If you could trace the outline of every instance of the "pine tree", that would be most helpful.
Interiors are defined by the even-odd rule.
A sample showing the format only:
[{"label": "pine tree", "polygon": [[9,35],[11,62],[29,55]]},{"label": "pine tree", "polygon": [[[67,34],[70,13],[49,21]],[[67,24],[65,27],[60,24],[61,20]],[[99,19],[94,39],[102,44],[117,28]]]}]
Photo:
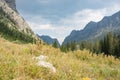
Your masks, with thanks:
[{"label": "pine tree", "polygon": [[58,48],[58,44],[56,40],[55,40],[52,46],[55,48]]},{"label": "pine tree", "polygon": [[71,51],[72,51],[76,50],[77,44],[77,43],[78,42],[75,41],[71,42]]},{"label": "pine tree", "polygon": [[65,46],[67,51],[70,51],[71,49],[71,45],[68,41],[67,44]]},{"label": "pine tree", "polygon": [[66,52],[67,52],[67,49],[65,45],[63,43],[60,48],[61,51]]}]

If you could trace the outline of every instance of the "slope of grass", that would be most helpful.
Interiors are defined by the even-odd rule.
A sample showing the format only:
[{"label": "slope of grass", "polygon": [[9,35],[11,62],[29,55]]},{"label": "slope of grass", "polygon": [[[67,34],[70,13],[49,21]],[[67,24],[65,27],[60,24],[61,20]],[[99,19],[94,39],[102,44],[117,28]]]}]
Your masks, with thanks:
[{"label": "slope of grass", "polygon": [[[20,44],[12,43],[1,38],[0,39],[0,80],[119,80],[120,78],[120,61],[119,59],[115,59],[113,56],[105,56],[102,54],[98,55],[88,52],[90,51],[85,50],[66,53],[61,52],[59,49],[55,49],[50,46],[45,45],[41,44],[36,44],[38,45],[32,44]],[[32,58],[40,55],[44,55],[49,57],[48,60],[51,64],[52,63],[57,70],[57,72],[55,73],[51,72],[49,69],[34,65],[37,63]]]}]

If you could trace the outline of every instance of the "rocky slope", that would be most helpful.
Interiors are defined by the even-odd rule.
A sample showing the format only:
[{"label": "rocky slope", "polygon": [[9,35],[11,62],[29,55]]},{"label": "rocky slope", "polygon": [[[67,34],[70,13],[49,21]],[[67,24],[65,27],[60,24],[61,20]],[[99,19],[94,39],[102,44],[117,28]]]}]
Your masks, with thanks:
[{"label": "rocky slope", "polygon": [[14,10],[16,10],[16,0],[5,0],[9,7],[13,9]]},{"label": "rocky slope", "polygon": [[34,34],[27,23],[26,22],[20,15],[16,9],[16,7],[15,0],[0,0],[0,8],[2,8],[5,13],[8,14],[9,18],[14,22],[17,27],[18,30],[30,35],[34,35]]},{"label": "rocky slope", "polygon": [[67,44],[65,43],[75,41],[80,42],[86,40],[87,40],[91,41],[92,39],[92,41],[95,40],[103,38],[108,32],[114,32],[118,34],[119,32],[120,34],[120,11],[116,13],[111,16],[104,17],[101,21],[97,22],[94,22],[92,21],[87,24],[83,30],[73,30],[70,35],[66,37],[63,43],[63,44]]}]

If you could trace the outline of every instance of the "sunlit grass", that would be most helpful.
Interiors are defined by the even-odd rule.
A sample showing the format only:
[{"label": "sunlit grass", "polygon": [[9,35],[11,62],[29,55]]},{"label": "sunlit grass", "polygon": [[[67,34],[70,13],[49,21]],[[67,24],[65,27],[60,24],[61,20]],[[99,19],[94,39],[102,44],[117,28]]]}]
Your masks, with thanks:
[{"label": "sunlit grass", "polygon": [[[9,42],[1,38],[0,39],[0,80],[41,80],[119,80],[120,78],[120,60],[118,59],[116,59],[112,56],[105,56],[102,54],[97,55],[90,52],[86,50],[81,51],[77,51],[65,53],[62,52],[58,49],[54,49],[53,47],[42,44],[36,44],[38,45],[32,44],[18,44]],[[40,55],[44,55],[49,57],[48,58],[47,61],[53,64],[53,65],[57,70],[56,74],[52,72],[47,68],[42,67],[34,65],[37,63],[33,60],[33,57],[38,56]]]}]

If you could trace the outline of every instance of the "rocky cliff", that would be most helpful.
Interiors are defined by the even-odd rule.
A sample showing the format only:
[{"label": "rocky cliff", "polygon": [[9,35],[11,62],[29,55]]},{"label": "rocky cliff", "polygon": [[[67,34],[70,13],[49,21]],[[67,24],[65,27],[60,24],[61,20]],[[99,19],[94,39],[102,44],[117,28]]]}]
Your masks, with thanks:
[{"label": "rocky cliff", "polygon": [[5,0],[9,7],[13,9],[14,10],[16,10],[16,0]]},{"label": "rocky cliff", "polygon": [[26,22],[20,15],[16,9],[16,7],[15,0],[0,0],[0,8],[2,8],[5,13],[8,14],[9,18],[14,22],[17,27],[18,30],[24,33],[34,36],[34,34],[32,30],[31,30],[29,26]]}]

